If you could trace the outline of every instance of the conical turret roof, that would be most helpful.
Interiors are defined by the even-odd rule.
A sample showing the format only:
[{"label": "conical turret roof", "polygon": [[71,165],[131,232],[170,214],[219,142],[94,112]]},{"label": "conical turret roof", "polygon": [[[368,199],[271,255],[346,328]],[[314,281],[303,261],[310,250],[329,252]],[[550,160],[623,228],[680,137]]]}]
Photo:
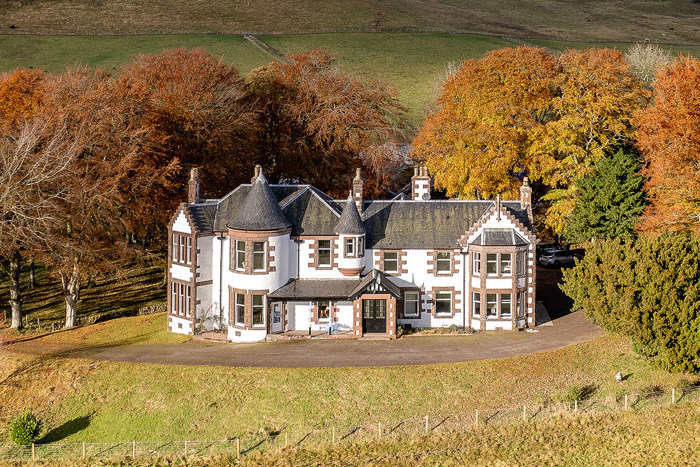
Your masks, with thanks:
[{"label": "conical turret roof", "polygon": [[254,231],[277,230],[287,228],[292,225],[290,221],[284,215],[262,172],[262,170],[253,183],[240,211],[233,221],[227,227],[238,230]]},{"label": "conical turret roof", "polygon": [[364,234],[366,231],[364,223],[360,216],[355,203],[351,195],[349,195],[338,222],[335,229],[335,232],[341,234]]}]

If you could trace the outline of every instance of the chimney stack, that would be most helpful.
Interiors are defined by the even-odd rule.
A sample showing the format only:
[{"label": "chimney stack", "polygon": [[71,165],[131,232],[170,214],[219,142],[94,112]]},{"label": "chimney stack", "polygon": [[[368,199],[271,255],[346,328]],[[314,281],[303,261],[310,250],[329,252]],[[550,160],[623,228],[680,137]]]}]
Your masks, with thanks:
[{"label": "chimney stack", "polygon": [[531,206],[532,200],[532,189],[529,184],[529,180],[527,176],[523,178],[523,183],[520,189],[520,198],[521,208],[524,209],[528,206]]},{"label": "chimney stack", "polygon": [[188,204],[195,204],[199,202],[200,198],[200,181],[198,172],[198,168],[192,168],[190,172],[190,178],[188,184]]},{"label": "chimney stack", "polygon": [[254,170],[254,175],[251,180],[251,183],[254,183],[262,171],[262,167],[260,164],[256,164]]},{"label": "chimney stack", "polygon": [[364,202],[363,193],[363,180],[361,177],[361,169],[357,167],[355,176],[352,183],[352,197],[355,202],[357,208],[359,213],[362,214],[363,210],[363,200]]},{"label": "chimney stack", "polygon": [[500,221],[501,219],[501,210],[502,206],[501,199],[501,194],[499,193],[498,192],[496,202],[497,220]]},{"label": "chimney stack", "polygon": [[431,195],[432,181],[428,173],[427,167],[414,167],[414,175],[411,179],[411,200],[429,200]]}]

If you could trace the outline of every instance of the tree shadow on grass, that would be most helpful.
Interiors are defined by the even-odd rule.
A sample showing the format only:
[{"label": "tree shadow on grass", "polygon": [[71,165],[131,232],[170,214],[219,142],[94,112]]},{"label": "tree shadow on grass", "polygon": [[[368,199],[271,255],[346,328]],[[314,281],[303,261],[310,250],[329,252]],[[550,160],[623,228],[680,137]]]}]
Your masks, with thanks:
[{"label": "tree shadow on grass", "polygon": [[59,441],[67,437],[83,430],[89,426],[91,418],[93,414],[89,414],[89,415],[78,417],[66,422],[59,426],[52,429],[43,436],[37,443],[41,444]]}]

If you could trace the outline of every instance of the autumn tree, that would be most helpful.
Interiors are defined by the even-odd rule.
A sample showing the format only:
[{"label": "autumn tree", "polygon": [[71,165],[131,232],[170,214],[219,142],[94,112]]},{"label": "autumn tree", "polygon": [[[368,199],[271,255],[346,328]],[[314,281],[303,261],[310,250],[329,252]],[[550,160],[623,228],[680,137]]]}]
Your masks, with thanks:
[{"label": "autumn tree", "polygon": [[654,94],[653,105],[636,115],[639,128],[637,143],[641,149],[647,162],[644,172],[647,178],[646,188],[649,193],[651,203],[644,216],[643,229],[653,231],[665,229],[678,230],[687,229],[697,231],[700,226],[700,60],[689,57],[679,57],[673,64],[659,71],[653,84]]},{"label": "autumn tree", "polygon": [[275,180],[301,181],[312,184],[336,196],[346,196],[355,167],[362,166],[371,175],[367,185],[368,192],[381,193],[396,180],[398,169],[403,166],[403,159],[393,143],[400,135],[400,119],[405,111],[399,103],[395,90],[376,81],[343,73],[337,68],[336,57],[323,50],[315,50],[306,53],[289,55],[285,61],[275,62],[252,71],[247,77],[248,89],[260,104],[260,132],[257,139],[258,159]]},{"label": "autumn tree", "polygon": [[647,98],[646,92],[627,66],[620,52],[608,49],[571,50],[559,55],[535,46],[493,50],[480,60],[467,60],[453,78],[446,81],[444,91],[438,102],[438,110],[429,116],[414,143],[414,158],[425,161],[435,177],[436,186],[446,189],[448,196],[490,198],[500,193],[515,197],[519,183],[512,174],[527,172],[530,178],[543,184],[549,191],[544,199],[550,203],[545,222],[555,233],[564,234],[568,217],[575,206],[576,182],[589,173],[604,156],[629,143],[634,136],[632,114]]},{"label": "autumn tree", "polygon": [[175,49],[152,55],[142,54],[122,68],[114,90],[116,100],[128,102],[128,112],[148,134],[146,147],[141,148],[140,163],[152,169],[160,169],[170,165],[169,184],[151,185],[154,189],[149,193],[133,192],[133,199],[125,200],[125,209],[129,210],[132,231],[151,236],[162,234],[164,226],[184,193],[190,168],[199,166],[207,183],[203,184],[203,197],[217,197],[223,195],[238,184],[247,181],[255,163],[253,143],[256,133],[256,106],[248,94],[236,68],[200,49]]},{"label": "autumn tree", "polygon": [[645,82],[649,83],[653,82],[659,68],[664,67],[673,62],[673,58],[669,51],[655,44],[642,44],[638,43],[629,48],[625,55],[625,59],[630,67],[631,71],[640,79]]},{"label": "autumn tree", "polygon": [[51,231],[57,227],[59,217],[57,213],[60,204],[66,200],[65,180],[76,156],[77,141],[63,137],[65,133],[48,132],[46,121],[38,118],[24,122],[15,132],[8,126],[0,128],[0,260],[0,266],[10,279],[11,328],[22,328],[22,307],[20,281],[20,272],[23,256],[40,254],[55,246]]},{"label": "autumn tree", "polygon": [[633,236],[641,214],[646,206],[645,195],[643,189],[644,179],[639,172],[641,168],[638,155],[632,150],[618,150],[614,155],[604,158],[596,165],[594,173],[584,176],[578,183],[578,192],[574,210],[568,219],[567,240],[574,243],[588,241],[592,239],[606,239]]},{"label": "autumn tree", "polygon": [[41,102],[44,89],[42,85],[45,78],[44,72],[40,71],[24,69],[17,69],[10,73],[0,75],[0,126],[16,125],[34,116],[37,109]]}]

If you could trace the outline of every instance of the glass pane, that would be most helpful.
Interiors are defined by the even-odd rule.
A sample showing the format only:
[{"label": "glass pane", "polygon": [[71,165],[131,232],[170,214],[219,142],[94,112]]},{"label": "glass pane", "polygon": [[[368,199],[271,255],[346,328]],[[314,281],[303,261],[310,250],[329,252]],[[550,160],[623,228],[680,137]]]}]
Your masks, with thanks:
[{"label": "glass pane", "polygon": [[264,252],[265,248],[265,243],[263,242],[254,242],[253,244],[253,248],[255,252]]},{"label": "glass pane", "polygon": [[511,274],[512,262],[512,258],[510,253],[502,253],[501,256],[501,274]]},{"label": "glass pane", "polygon": [[318,254],[318,265],[331,265],[331,245],[330,240],[319,240],[318,247],[319,247]]},{"label": "glass pane", "polygon": [[487,255],[487,274],[497,274],[497,254],[493,254],[489,253]]},{"label": "glass pane", "polygon": [[374,303],[370,300],[364,300],[363,303],[363,316],[365,319],[369,319],[373,318],[373,310],[372,303]]},{"label": "glass pane", "polygon": [[325,301],[320,301],[317,306],[318,308],[318,318],[321,319],[328,319],[329,317],[329,302]]},{"label": "glass pane", "polygon": [[511,294],[501,294],[501,317],[510,317],[511,315]]},{"label": "glass pane", "polygon": [[451,254],[448,252],[438,252],[437,257],[437,270],[440,272],[447,272],[451,271]]},{"label": "glass pane", "polygon": [[376,310],[375,317],[378,318],[385,318],[386,314],[386,301],[384,300],[376,300]]},{"label": "glass pane", "polygon": [[405,295],[406,300],[418,300],[418,292],[406,292]]},{"label": "glass pane", "polygon": [[488,294],[486,295],[487,305],[486,303],[487,309],[487,317],[492,317],[497,315],[497,295],[495,294]]},{"label": "glass pane", "polygon": [[481,259],[480,253],[474,253],[473,262],[473,274],[479,274],[481,269],[481,267],[480,269],[481,263],[480,259]]}]

